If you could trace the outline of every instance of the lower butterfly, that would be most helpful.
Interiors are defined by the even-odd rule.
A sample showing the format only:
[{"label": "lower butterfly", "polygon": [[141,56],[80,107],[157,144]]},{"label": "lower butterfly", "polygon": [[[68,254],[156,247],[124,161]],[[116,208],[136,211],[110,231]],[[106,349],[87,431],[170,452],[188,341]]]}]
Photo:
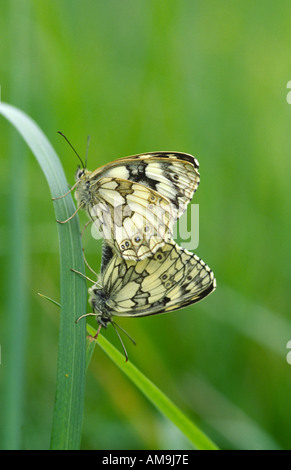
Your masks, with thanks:
[{"label": "lower butterfly", "polygon": [[178,246],[175,242],[165,244],[151,257],[137,262],[127,261],[116,255],[108,245],[104,244],[102,256],[101,275],[99,281],[89,289],[89,303],[93,312],[81,316],[77,321],[87,316],[95,316],[99,326],[96,337],[102,327],[107,328],[109,322],[113,325],[119,337],[127,359],[126,349],[116,329],[116,324],[111,317],[140,317],[164,313],[180,309],[201,300],[216,289],[216,281],[212,271],[198,256]]}]

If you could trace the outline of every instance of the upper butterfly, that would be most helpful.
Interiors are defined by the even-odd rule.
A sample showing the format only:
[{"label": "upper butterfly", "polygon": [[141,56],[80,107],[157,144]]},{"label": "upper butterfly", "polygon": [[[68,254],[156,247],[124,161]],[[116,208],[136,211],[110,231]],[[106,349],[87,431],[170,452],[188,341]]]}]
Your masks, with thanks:
[{"label": "upper butterfly", "polygon": [[184,212],[199,184],[200,178],[198,170],[200,163],[191,155],[179,152],[152,152],[118,159],[91,172],[84,167],[77,169],[76,176],[76,183],[67,194],[76,188],[75,197],[78,203],[78,207],[74,214],[62,223],[66,222],[72,218],[79,209],[86,209],[90,219],[94,222],[104,239],[114,250],[118,254],[127,260],[139,261],[152,255],[167,242],[172,240],[174,223]]}]

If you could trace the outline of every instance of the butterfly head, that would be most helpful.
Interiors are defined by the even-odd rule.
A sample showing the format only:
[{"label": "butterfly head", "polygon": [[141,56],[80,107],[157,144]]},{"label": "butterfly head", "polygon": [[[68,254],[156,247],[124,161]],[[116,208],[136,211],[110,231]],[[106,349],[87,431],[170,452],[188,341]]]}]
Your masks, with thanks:
[{"label": "butterfly head", "polygon": [[78,202],[79,206],[86,207],[91,204],[92,204],[91,197],[92,199],[91,189],[91,185],[90,176],[91,172],[84,168],[81,168],[79,166],[75,174],[75,179],[76,181],[75,186],[76,190],[75,193],[75,197]]},{"label": "butterfly head", "polygon": [[75,174],[75,180],[78,181],[84,176],[86,172],[85,168],[81,168],[79,165]]}]

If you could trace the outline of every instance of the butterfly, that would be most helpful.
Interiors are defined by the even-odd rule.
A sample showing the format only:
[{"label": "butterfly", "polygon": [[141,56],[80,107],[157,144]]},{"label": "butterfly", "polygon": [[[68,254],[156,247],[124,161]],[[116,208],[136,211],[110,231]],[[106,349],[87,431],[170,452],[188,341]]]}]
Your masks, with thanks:
[{"label": "butterfly", "polygon": [[82,168],[79,167],[75,175],[76,183],[63,197],[75,189],[75,197],[79,206],[73,215],[61,223],[67,223],[80,209],[85,209],[107,243],[125,260],[139,261],[154,254],[165,243],[172,240],[174,222],[185,212],[188,203],[199,186],[200,179],[198,161],[192,155],[179,152],[151,152],[118,159],[97,169],[92,172],[86,169],[81,159]]},{"label": "butterfly", "polygon": [[[101,269],[101,275],[99,281],[89,288],[89,303],[93,312],[81,316],[77,321],[87,316],[95,316],[99,326],[96,337],[102,327],[107,328],[109,322],[113,325],[117,333],[116,326],[121,327],[113,321],[112,317],[141,317],[164,313],[180,309],[201,300],[216,289],[216,281],[212,270],[196,255],[179,246],[174,242],[163,244],[152,257],[136,262],[125,260],[115,254],[110,246],[104,243],[103,247]],[[118,333],[120,340],[127,360],[127,354],[123,343]]]}]

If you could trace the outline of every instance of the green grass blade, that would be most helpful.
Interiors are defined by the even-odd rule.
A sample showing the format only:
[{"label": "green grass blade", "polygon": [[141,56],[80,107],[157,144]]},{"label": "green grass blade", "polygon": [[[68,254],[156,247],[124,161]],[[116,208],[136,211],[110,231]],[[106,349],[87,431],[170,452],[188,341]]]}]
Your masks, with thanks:
[{"label": "green grass blade", "polygon": [[[101,335],[99,333],[98,341],[90,340],[90,348],[87,360],[89,361],[94,348],[93,344],[98,344],[115,363],[139,389],[158,410],[180,429],[180,430],[188,439],[196,449],[203,450],[218,450],[217,446],[206,436],[204,432],[199,429],[193,422],[189,420],[179,408],[156,386],[133,365],[130,361],[126,362],[123,354],[122,354],[110,343]],[[87,331],[92,336],[96,335],[96,330],[94,328],[87,324]]]},{"label": "green grass blade", "polygon": [[[5,350],[5,358],[4,373],[5,379],[2,400],[2,406],[3,414],[2,418],[1,445],[3,449],[17,450],[21,448],[22,440],[21,428],[23,423],[24,408],[26,388],[26,362],[27,328],[29,317],[29,303],[26,286],[23,281],[26,277],[28,268],[27,255],[29,243],[27,235],[27,205],[25,176],[27,172],[27,151],[19,137],[15,139],[11,132],[11,143],[10,147],[11,155],[10,162],[11,168],[14,168],[13,175],[9,175],[10,182],[9,215],[8,225],[9,235],[5,249],[7,253],[7,265],[4,270],[7,284],[5,291],[6,298],[5,307],[5,321],[2,332],[3,350]],[[11,326],[11,318],[21,333],[15,342],[15,330]],[[18,165],[18,157],[21,152],[23,156],[22,160]]]},{"label": "green grass blade", "polygon": [[[85,280],[71,272],[71,267],[84,273],[84,264],[82,254],[78,216],[65,225],[57,224],[60,252],[60,268],[61,282],[60,291],[61,305],[58,362],[56,392],[51,439],[51,449],[74,449],[79,448],[82,426],[84,399],[85,369],[86,365],[85,354],[85,323],[75,324],[75,319],[86,311],[87,288]],[[45,175],[52,196],[56,197],[65,193],[69,188],[60,162],[53,148],[45,136],[33,120],[16,108],[7,104],[0,103],[0,112],[18,131],[31,149]],[[57,219],[64,220],[70,216],[75,209],[71,195],[54,202],[55,214]]]},{"label": "green grass blade", "polygon": [[52,303],[60,308],[61,307],[60,303],[43,294],[39,293],[38,294],[39,296],[43,298]]},{"label": "green grass blade", "polygon": [[91,358],[95,348],[96,342],[96,341],[89,336],[87,336],[86,343],[86,369],[88,368]]},{"label": "green grass blade", "polygon": [[[78,219],[74,218],[70,223],[58,226],[60,249],[61,271],[61,314],[56,398],[54,412],[51,445],[51,449],[68,449],[79,448],[81,434],[83,411],[84,387],[85,371],[90,361],[96,342],[87,338],[87,346],[85,350],[85,321],[75,326],[75,321],[86,309],[86,281],[69,270],[73,268],[84,273],[84,267],[79,232]],[[103,336],[99,334],[98,343],[116,364],[153,404],[158,410],[176,425],[197,449],[217,449],[216,445],[194,424],[148,379],[130,362],[125,363],[124,356],[115,349]],[[16,127],[35,155],[46,177],[53,197],[64,194],[67,190],[66,179],[57,156],[44,135],[34,122],[26,115],[12,106],[1,103],[0,112]],[[70,196],[54,203],[56,212],[56,219],[65,220],[74,210],[73,202]],[[94,335],[96,331],[88,326],[90,335]]]},{"label": "green grass blade", "polygon": [[[1,369],[5,378],[1,403],[3,413],[1,421],[1,448],[14,450],[21,449],[23,441],[22,433],[26,393],[26,364],[27,342],[27,327],[29,319],[29,298],[24,280],[27,276],[29,265],[27,258],[30,242],[27,236],[28,221],[27,212],[28,205],[27,188],[28,151],[19,135],[16,139],[11,127],[9,134],[9,168],[13,169],[6,177],[8,184],[9,192],[8,230],[9,236],[5,245],[7,264],[5,268],[5,319],[2,332],[2,346],[5,353],[5,360]],[[31,5],[27,2],[18,3],[10,2],[7,8],[10,35],[6,45],[7,51],[10,55],[10,59],[7,64],[9,90],[5,88],[5,92],[9,94],[11,100],[25,106],[29,106],[30,98],[30,81],[29,77],[31,66],[28,56],[30,48],[31,31],[29,25]],[[15,342],[15,330],[11,326],[11,317],[21,334]],[[1,76],[1,86],[6,81]],[[23,158],[18,159],[21,153]],[[6,212],[3,206],[2,212]],[[18,18],[22,19],[19,23]]]}]

